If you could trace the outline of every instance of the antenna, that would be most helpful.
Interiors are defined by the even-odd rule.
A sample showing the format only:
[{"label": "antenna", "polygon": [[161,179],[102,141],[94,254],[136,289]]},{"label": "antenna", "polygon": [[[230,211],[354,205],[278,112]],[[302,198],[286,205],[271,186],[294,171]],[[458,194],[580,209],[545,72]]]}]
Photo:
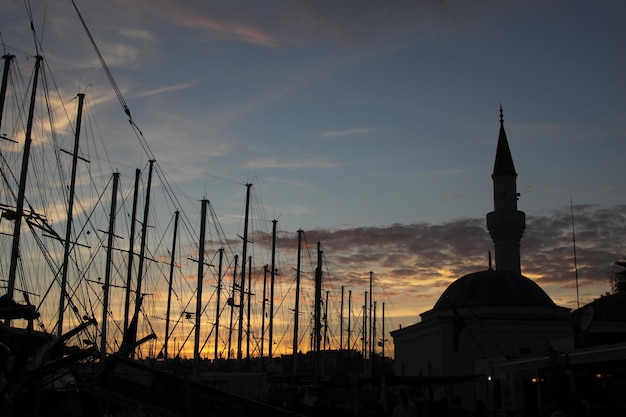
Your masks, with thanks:
[{"label": "antenna", "polygon": [[575,281],[576,285],[576,290],[577,308],[580,308],[579,293],[578,276],[577,261],[576,246],[575,231],[574,222],[573,203],[571,197],[570,199],[571,216],[572,230],[573,247],[574,259]]}]

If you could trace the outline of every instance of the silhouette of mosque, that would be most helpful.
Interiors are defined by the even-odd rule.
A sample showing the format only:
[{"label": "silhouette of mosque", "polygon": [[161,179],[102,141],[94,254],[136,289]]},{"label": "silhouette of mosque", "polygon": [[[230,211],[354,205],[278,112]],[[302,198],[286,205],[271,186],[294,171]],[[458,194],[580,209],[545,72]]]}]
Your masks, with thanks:
[{"label": "silhouette of mosque", "polygon": [[[451,407],[458,399],[469,410],[478,402],[485,404],[491,412],[538,413],[550,403],[572,398],[576,387],[572,387],[572,375],[568,373],[565,356],[569,352],[577,352],[572,316],[568,308],[557,306],[541,287],[521,273],[520,242],[525,229],[525,213],[517,209],[518,195],[516,187],[516,173],[504,126],[503,113],[500,107],[500,128],[494,167],[492,175],[494,210],[487,214],[487,227],[493,242],[495,253],[495,268],[492,268],[490,255],[488,269],[463,276],[448,286],[432,309],[420,314],[421,322],[391,332],[395,347],[394,371],[396,384],[402,384],[412,387],[414,400],[427,404],[439,402]],[[621,342],[626,341],[626,316],[613,334],[621,334]],[[623,371],[626,357],[626,343],[621,343],[617,355],[621,358]],[[588,366],[585,373],[594,373]],[[584,362],[588,364],[592,358],[588,357]]]}]

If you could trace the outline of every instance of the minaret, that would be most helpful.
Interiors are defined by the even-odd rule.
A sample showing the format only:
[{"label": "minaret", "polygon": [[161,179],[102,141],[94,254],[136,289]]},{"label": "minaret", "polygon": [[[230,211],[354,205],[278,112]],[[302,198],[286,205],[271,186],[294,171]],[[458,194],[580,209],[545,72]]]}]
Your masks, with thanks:
[{"label": "minaret", "polygon": [[487,226],[493,242],[495,250],[496,270],[509,271],[521,274],[520,249],[520,241],[525,228],[525,213],[517,210],[517,200],[519,196],[516,190],[516,180],[517,176],[503,124],[503,116],[502,107],[500,107],[500,129],[494,168],[492,176],[494,196],[494,211],[487,214]]}]

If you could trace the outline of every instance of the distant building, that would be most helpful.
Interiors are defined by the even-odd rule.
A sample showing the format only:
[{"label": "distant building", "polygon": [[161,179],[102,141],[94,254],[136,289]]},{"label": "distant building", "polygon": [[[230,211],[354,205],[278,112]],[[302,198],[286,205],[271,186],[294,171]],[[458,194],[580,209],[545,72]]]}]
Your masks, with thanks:
[{"label": "distant building", "polygon": [[504,127],[503,117],[500,109],[500,129],[492,178],[493,182],[494,210],[487,215],[487,226],[495,248],[495,269],[490,262],[487,270],[471,273],[456,280],[445,290],[432,309],[420,314],[421,321],[408,327],[391,332],[395,347],[395,374],[400,380],[418,385],[424,401],[445,400],[450,407],[454,398],[459,397],[466,408],[473,409],[476,400],[483,400],[489,410],[518,410],[524,406],[514,402],[516,397],[510,391],[510,381],[501,380],[504,376],[498,367],[505,358],[533,355],[545,355],[553,351],[564,351],[573,348],[572,328],[569,309],[557,306],[535,282],[521,274],[520,242],[525,228],[525,214],[517,209],[518,194],[516,187],[516,173]]}]

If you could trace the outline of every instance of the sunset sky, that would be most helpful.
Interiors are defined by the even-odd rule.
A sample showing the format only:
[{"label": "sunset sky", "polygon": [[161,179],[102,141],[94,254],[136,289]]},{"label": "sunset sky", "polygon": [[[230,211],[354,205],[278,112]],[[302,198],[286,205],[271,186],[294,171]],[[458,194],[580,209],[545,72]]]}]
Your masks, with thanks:
[{"label": "sunset sky", "polygon": [[[373,270],[375,299],[385,304],[388,330],[415,323],[454,279],[488,267],[488,253],[492,248],[484,215],[493,209],[491,178],[499,128],[499,106],[504,108],[504,123],[518,176],[519,208],[527,214],[527,226],[522,242],[522,273],[537,282],[559,306],[577,307],[574,265],[573,224],[575,231],[580,305],[610,290],[608,271],[613,262],[626,254],[626,184],[623,165],[626,152],[626,3],[618,1],[342,1],[212,1],[114,0],[103,2],[75,1],[146,142],[142,144],[129,124],[70,0],[31,2],[32,17],[47,63],[63,101],[69,104],[78,91],[83,91],[96,110],[112,169],[120,171],[122,182],[131,183],[136,167],[144,169],[152,154],[191,218],[198,218],[201,198],[209,199],[227,237],[240,246],[246,182],[252,183],[258,224],[269,234],[273,218],[278,220],[283,275],[292,277],[298,228],[304,230],[312,254],[319,240],[324,253],[328,289],[336,294],[342,285],[353,290],[355,303],[361,303]],[[25,69],[36,52],[23,0],[1,0],[0,31],[4,52],[13,54]]]}]

